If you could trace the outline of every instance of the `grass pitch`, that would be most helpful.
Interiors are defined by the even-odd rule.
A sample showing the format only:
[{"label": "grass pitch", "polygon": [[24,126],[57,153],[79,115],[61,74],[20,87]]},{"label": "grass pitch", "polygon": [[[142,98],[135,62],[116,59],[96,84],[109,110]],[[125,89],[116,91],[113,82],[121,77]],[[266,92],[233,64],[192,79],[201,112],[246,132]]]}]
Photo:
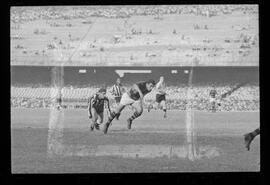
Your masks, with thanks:
[{"label": "grass pitch", "polygon": [[[12,173],[115,173],[138,172],[212,172],[243,171],[260,171],[260,137],[258,136],[251,145],[251,150],[247,152],[244,146],[243,135],[245,133],[251,131],[259,126],[259,112],[223,112],[219,113],[195,112],[195,126],[197,133],[197,146],[211,146],[216,147],[221,155],[210,158],[204,157],[197,160],[191,161],[186,158],[170,158],[166,157],[144,158],[124,158],[120,156],[98,156],[76,155],[47,157],[47,146],[49,115],[49,109],[12,109],[11,114],[11,127]],[[147,145],[151,146],[160,145],[168,146],[170,145],[181,146],[185,145],[186,140],[185,125],[185,112],[177,111],[168,111],[168,118],[164,119],[159,111],[144,112],[142,116],[135,121],[131,130],[127,130],[126,125],[126,120],[130,113],[128,109],[121,116],[119,121],[114,121],[107,135],[105,135],[100,131],[90,132],[86,110],[63,110],[65,113],[63,135],[63,144],[67,146],[73,146],[134,145]]]}]

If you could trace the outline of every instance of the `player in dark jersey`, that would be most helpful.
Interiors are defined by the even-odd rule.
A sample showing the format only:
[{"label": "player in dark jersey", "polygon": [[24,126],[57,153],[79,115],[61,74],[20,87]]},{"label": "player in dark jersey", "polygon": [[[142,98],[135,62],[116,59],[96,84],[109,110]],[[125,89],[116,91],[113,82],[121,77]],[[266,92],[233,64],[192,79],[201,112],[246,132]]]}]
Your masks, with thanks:
[{"label": "player in dark jersey", "polygon": [[58,97],[56,99],[56,104],[57,110],[60,110],[62,107],[62,90],[59,89],[58,92],[59,90],[58,95]]},{"label": "player in dark jersey", "polygon": [[[117,78],[116,84],[113,85],[112,90],[111,92],[114,97],[116,104],[119,105],[122,95],[124,91],[124,87],[123,89],[120,78]],[[117,117],[116,115],[116,119],[119,120],[120,113]]]},{"label": "player in dark jersey", "polygon": [[127,105],[131,105],[135,108],[135,112],[134,113],[127,121],[127,125],[128,129],[132,129],[131,128],[132,121],[141,115],[143,111],[143,99],[145,95],[152,91],[152,90],[155,86],[155,81],[151,79],[151,80],[140,82],[137,83],[133,85],[131,89],[130,89],[126,92],[123,95],[120,102],[115,111],[112,112],[109,117],[107,122],[105,123],[103,131],[105,135],[106,134],[111,123],[114,118],[121,113],[121,112]]},{"label": "player in dark jersey", "polygon": [[217,93],[216,89],[212,86],[213,87],[210,91],[209,96],[210,94],[210,104],[211,108],[209,109],[213,112],[216,112],[216,97]]},{"label": "player in dark jersey", "polygon": [[260,128],[258,128],[252,132],[248,133],[244,135],[245,146],[248,151],[250,150],[250,145],[252,141],[253,141],[256,136],[260,134]]},{"label": "player in dark jersey", "polygon": [[[107,105],[110,114],[111,112],[109,104],[109,100],[106,96],[106,89],[102,88],[98,91],[98,92],[89,98],[88,103],[88,113],[89,119],[93,120],[92,121],[92,123],[90,126],[90,130],[93,131],[95,127],[95,129],[99,130],[99,125],[103,122],[104,112],[104,106],[106,101]],[[97,123],[97,122],[99,118],[99,123]]]}]

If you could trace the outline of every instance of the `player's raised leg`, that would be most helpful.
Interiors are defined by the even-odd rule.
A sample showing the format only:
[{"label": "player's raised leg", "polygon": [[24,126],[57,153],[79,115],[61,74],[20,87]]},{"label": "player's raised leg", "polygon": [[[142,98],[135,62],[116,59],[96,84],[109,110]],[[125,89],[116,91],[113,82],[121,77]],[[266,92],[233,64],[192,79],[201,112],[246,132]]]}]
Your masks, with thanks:
[{"label": "player's raised leg", "polygon": [[134,119],[138,118],[140,115],[141,117],[141,115],[143,111],[142,101],[136,101],[133,105],[133,106],[135,109],[134,113],[128,118],[127,123],[127,128],[130,129],[131,129],[131,125]]},{"label": "player's raised leg", "polygon": [[111,111],[113,112],[109,115],[108,120],[104,125],[103,131],[105,135],[107,133],[108,129],[112,122],[114,118],[116,118],[118,115],[118,118],[121,112],[125,107],[125,105],[119,104],[114,111]]},{"label": "player's raised leg", "polygon": [[115,118],[120,115],[121,111],[128,105],[130,105],[135,102],[134,100],[129,97],[128,93],[124,93],[119,104],[111,114],[109,115],[108,120],[105,124],[103,130],[104,134],[106,134],[110,125],[114,118]]},{"label": "player's raised leg", "polygon": [[248,133],[244,135],[245,146],[248,151],[250,150],[250,145],[252,141],[253,141],[256,136],[260,134],[260,128],[257,129],[252,132]]}]

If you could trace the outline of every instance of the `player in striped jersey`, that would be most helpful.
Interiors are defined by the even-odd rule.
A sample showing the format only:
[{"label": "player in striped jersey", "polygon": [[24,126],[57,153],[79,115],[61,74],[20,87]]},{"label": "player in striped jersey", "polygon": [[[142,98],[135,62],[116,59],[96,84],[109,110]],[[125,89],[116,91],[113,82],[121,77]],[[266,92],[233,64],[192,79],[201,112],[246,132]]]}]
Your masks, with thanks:
[{"label": "player in striped jersey", "polygon": [[128,129],[131,129],[131,125],[133,120],[137,118],[142,115],[143,109],[143,100],[144,96],[150,92],[151,92],[155,85],[155,81],[151,79],[151,80],[135,83],[130,90],[124,93],[120,101],[120,102],[115,111],[112,112],[109,117],[107,122],[105,123],[103,131],[105,135],[106,134],[110,125],[112,121],[117,115],[121,113],[121,112],[127,105],[131,105],[135,108],[135,112],[134,113],[127,121],[127,125]]},{"label": "player in striped jersey", "polygon": [[[116,82],[117,83],[113,85],[112,90],[111,92],[114,97],[115,100],[117,105],[119,105],[124,89],[123,89],[120,78],[117,78]],[[120,114],[116,116],[116,119],[119,120],[119,118]]]},{"label": "player in striped jersey", "polygon": [[[99,130],[99,125],[103,122],[104,112],[104,106],[105,102],[107,103],[107,107],[111,115],[111,112],[109,104],[109,100],[106,96],[106,89],[102,88],[98,91],[98,92],[89,98],[88,103],[88,113],[89,119],[93,120],[92,121],[92,123],[90,126],[90,130],[93,131],[95,127],[95,129]],[[97,123],[97,122],[99,118],[99,123]]]},{"label": "player in striped jersey", "polygon": [[[166,101],[166,96],[167,92],[166,94],[165,89],[164,77],[162,76],[161,75],[159,82],[157,83],[155,88],[157,92],[156,95],[156,100],[153,106],[153,108],[158,109],[162,109],[164,112],[164,118],[168,117],[167,116]],[[148,107],[148,111],[149,113],[152,105],[151,106],[151,103]]]}]

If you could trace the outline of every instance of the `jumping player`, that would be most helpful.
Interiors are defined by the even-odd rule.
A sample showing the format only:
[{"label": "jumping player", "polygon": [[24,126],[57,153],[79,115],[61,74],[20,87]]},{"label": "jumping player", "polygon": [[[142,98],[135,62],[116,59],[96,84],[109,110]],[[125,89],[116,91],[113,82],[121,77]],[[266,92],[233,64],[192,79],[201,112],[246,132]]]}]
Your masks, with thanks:
[{"label": "jumping player", "polygon": [[[105,102],[107,102],[107,106],[110,113],[111,114],[110,106],[109,105],[109,101],[107,97],[106,96],[106,90],[105,88],[101,88],[98,92],[89,98],[88,103],[88,113],[89,119],[93,120],[92,121],[92,123],[90,126],[90,130],[93,131],[95,127],[95,129],[99,130],[99,126],[102,122],[103,124],[104,110],[104,106]],[[99,118],[99,123],[97,123],[97,122]]]},{"label": "jumping player", "polygon": [[[164,118],[168,117],[167,116],[166,101],[166,96],[165,87],[164,78],[165,77],[161,76],[159,81],[156,85],[155,89],[157,90],[156,99],[155,104],[154,102],[153,108],[157,109],[159,108],[163,110],[164,112]],[[148,107],[148,112],[150,112],[151,106],[150,104]]]},{"label": "jumping player", "polygon": [[130,129],[131,129],[131,125],[133,120],[137,118],[142,115],[143,109],[143,100],[144,96],[150,92],[151,92],[155,85],[155,81],[151,79],[150,80],[136,83],[137,84],[134,84],[130,90],[124,93],[119,104],[116,108],[110,115],[107,122],[105,123],[103,131],[105,135],[106,134],[111,123],[114,118],[121,113],[121,112],[127,105],[131,105],[135,108],[135,112],[134,113],[127,121],[127,128]]},{"label": "jumping player", "polygon": [[[117,107],[119,104],[124,90],[122,86],[120,78],[117,78],[116,82],[117,83],[113,85],[112,90],[111,92],[114,97],[114,98],[116,102]],[[116,119],[119,120],[120,113],[117,117],[116,115]]]},{"label": "jumping player", "polygon": [[248,133],[244,135],[245,146],[248,151],[250,150],[250,145],[252,141],[253,141],[256,136],[260,134],[260,128],[258,128],[252,132]]}]

